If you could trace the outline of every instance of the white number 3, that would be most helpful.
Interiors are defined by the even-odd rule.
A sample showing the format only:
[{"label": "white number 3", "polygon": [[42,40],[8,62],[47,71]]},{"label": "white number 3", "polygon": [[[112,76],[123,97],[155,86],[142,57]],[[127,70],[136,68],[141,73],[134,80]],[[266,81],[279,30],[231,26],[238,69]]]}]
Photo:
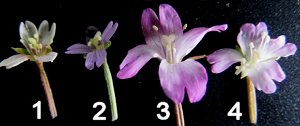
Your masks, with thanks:
[{"label": "white number 3", "polygon": [[165,116],[161,116],[161,114],[157,114],[157,118],[161,120],[167,120],[169,118],[170,114],[169,109],[168,111],[169,107],[168,103],[164,102],[160,102],[157,106],[157,108],[161,108],[161,106],[165,106],[161,109],[161,112],[165,113]]},{"label": "white number 3", "polygon": [[[240,118],[242,115],[242,113],[240,113],[240,102],[236,102],[232,108],[231,108],[227,114],[227,116],[236,116],[236,120],[240,120]],[[234,110],[236,110],[235,114],[234,111]]]}]

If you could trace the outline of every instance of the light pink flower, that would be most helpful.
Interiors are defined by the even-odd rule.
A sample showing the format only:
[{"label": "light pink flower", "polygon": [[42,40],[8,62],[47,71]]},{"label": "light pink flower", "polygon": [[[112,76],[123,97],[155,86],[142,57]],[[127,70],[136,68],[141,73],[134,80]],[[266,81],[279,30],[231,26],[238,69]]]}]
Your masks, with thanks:
[{"label": "light pink flower", "polygon": [[282,35],[275,39],[271,39],[268,34],[267,25],[263,22],[261,22],[256,25],[248,23],[244,24],[240,29],[237,39],[240,49],[236,50],[227,48],[218,50],[208,56],[207,60],[213,65],[211,69],[213,73],[218,73],[222,72],[230,66],[235,63],[240,62],[240,66],[236,66],[236,70],[235,74],[237,75],[241,73],[241,78],[248,76],[258,90],[262,90],[263,92],[268,94],[276,92],[276,86],[273,80],[280,82],[284,80],[286,76],[279,64],[275,61],[282,57],[287,57],[291,55],[294,55],[297,49],[296,45],[291,43],[286,43],[285,36]]}]

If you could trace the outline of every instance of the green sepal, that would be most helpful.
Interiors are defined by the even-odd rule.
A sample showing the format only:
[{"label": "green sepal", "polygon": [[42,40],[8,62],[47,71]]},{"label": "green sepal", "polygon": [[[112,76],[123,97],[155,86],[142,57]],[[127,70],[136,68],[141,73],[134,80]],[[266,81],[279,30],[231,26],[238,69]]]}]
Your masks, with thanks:
[{"label": "green sepal", "polygon": [[51,46],[48,46],[46,49],[46,54],[50,53],[51,51],[52,53],[52,49]]},{"label": "green sepal", "polygon": [[29,55],[28,51],[26,49],[22,48],[14,48],[12,47],[13,50],[18,53],[21,54]]},{"label": "green sepal", "polygon": [[111,45],[111,41],[107,41],[109,42],[105,43],[104,48],[105,46],[105,49],[109,48]]}]

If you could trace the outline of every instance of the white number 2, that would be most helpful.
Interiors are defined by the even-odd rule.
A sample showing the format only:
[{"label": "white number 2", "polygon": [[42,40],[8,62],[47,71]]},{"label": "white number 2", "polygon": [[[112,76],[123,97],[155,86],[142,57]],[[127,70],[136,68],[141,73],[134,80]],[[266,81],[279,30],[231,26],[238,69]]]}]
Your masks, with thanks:
[{"label": "white number 2", "polygon": [[100,115],[105,111],[106,107],[106,105],[102,102],[96,102],[95,104],[94,102],[93,108],[98,108],[96,107],[100,105],[102,107],[99,112],[98,112],[94,115],[93,120],[106,120],[106,117],[101,117]]},{"label": "white number 2", "polygon": [[[242,113],[240,113],[240,102],[236,102],[232,108],[231,108],[227,114],[227,116],[236,116],[236,120],[240,120],[240,118],[242,115]],[[236,110],[235,114],[234,111],[234,110]]]},{"label": "white number 2", "polygon": [[167,120],[169,118],[170,114],[169,109],[168,111],[169,107],[168,103],[164,102],[160,102],[157,106],[157,108],[161,108],[161,106],[165,106],[161,109],[161,112],[165,113],[165,116],[161,116],[161,114],[157,114],[157,118],[161,120]]},{"label": "white number 2", "polygon": [[41,101],[36,102],[38,103],[33,104],[33,108],[37,108],[37,119],[41,119]]}]

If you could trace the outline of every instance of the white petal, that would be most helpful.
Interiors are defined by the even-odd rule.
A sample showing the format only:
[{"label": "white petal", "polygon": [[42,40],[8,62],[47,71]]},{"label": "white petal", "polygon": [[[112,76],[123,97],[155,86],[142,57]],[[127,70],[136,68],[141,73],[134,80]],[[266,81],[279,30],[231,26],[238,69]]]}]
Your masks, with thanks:
[{"label": "white petal", "polygon": [[57,53],[55,52],[50,52],[46,55],[37,57],[37,60],[43,62],[53,62],[53,60],[57,57]]},{"label": "white petal", "polygon": [[8,58],[3,60],[0,64],[0,67],[5,66],[6,66],[6,69],[9,69],[16,66],[29,59],[29,56],[28,55],[18,54],[16,55],[14,55]]}]

